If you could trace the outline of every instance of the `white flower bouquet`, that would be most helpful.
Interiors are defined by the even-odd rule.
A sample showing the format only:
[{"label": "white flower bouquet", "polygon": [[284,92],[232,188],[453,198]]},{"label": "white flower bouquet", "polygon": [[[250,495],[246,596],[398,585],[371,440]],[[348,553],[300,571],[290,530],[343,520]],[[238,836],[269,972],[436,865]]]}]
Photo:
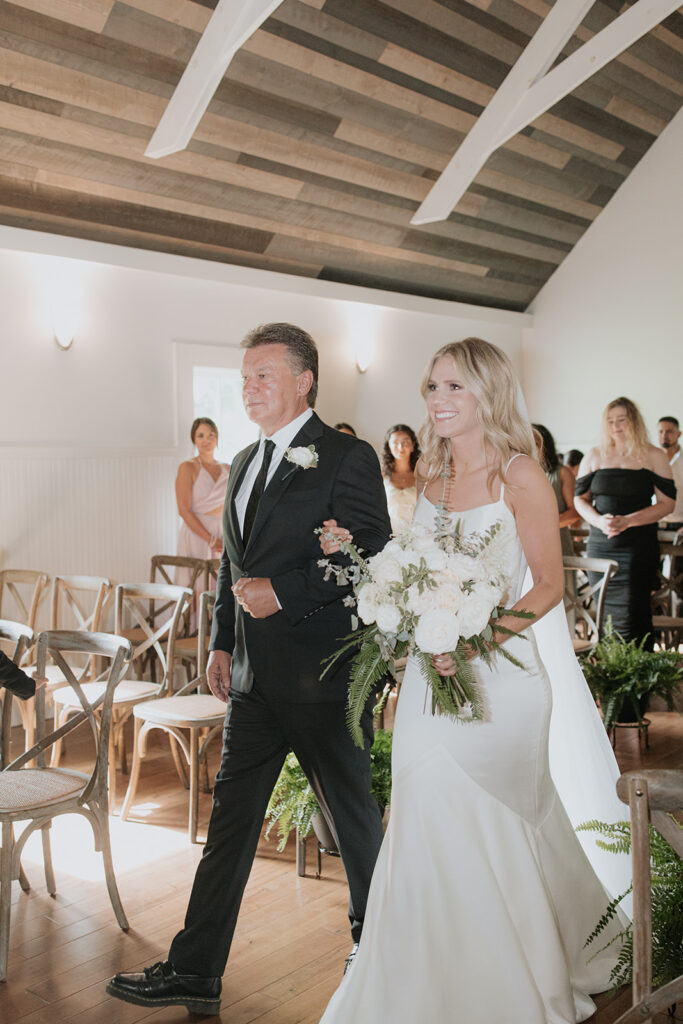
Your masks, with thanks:
[{"label": "white flower bouquet", "polygon": [[[440,522],[436,533],[419,523],[414,523],[404,532],[390,541],[381,552],[367,559],[351,544],[343,541],[340,549],[352,559],[346,567],[324,558],[318,564],[325,569],[325,579],[336,576],[338,585],[352,585],[354,591],[343,599],[347,605],[358,607],[352,620],[353,632],[343,640],[342,648],[326,660],[324,674],[340,658],[357,647],[351,669],[347,721],[356,745],[363,747],[360,720],[369,696],[387,674],[395,677],[395,662],[411,652],[417,659],[431,691],[433,713],[443,713],[460,720],[483,718],[483,702],[468,658],[478,654],[487,665],[498,652],[519,667],[525,667],[496,641],[493,633],[509,634],[513,632],[497,622],[504,614],[533,619],[533,613],[506,609],[513,552],[509,530],[498,520],[485,533],[462,535],[460,520],[452,527]],[[433,667],[432,656],[449,653],[456,666],[454,675],[441,677]]]}]

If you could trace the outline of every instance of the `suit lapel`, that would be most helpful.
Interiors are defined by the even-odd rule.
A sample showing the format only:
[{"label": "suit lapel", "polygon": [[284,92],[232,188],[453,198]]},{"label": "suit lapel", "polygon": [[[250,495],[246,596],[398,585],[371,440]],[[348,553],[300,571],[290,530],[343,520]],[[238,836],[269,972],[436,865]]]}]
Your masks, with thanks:
[{"label": "suit lapel", "polygon": [[238,455],[234,460],[231,468],[225,502],[225,517],[228,528],[226,532],[226,539],[230,548],[231,561],[238,564],[244,551],[241,532],[239,525],[235,504],[235,500],[240,488],[247,470],[258,450],[259,442],[255,443]]},{"label": "suit lapel", "polygon": [[[282,496],[286,491],[296,473],[305,472],[302,468],[290,462],[283,456],[272,478],[268,484],[260,500],[256,516],[247,546],[247,550],[257,539],[260,531]],[[290,447],[305,447],[316,442],[323,433],[323,425],[315,413],[306,422],[291,443]]]}]

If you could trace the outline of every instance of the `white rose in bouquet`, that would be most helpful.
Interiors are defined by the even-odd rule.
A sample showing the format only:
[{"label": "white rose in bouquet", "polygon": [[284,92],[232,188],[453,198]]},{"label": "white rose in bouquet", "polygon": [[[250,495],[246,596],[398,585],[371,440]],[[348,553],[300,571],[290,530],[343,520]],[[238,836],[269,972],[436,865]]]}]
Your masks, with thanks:
[{"label": "white rose in bouquet", "polygon": [[497,603],[494,590],[487,585],[476,584],[465,599],[460,615],[460,622],[463,637],[467,638],[481,633],[487,626],[493,609]]},{"label": "white rose in bouquet", "polygon": [[368,561],[368,569],[374,581],[380,585],[402,582],[403,577],[400,563],[389,551],[388,555],[385,550],[376,555],[372,556]]},{"label": "white rose in bouquet", "polygon": [[422,556],[428,568],[435,573],[445,569],[448,563],[448,556],[444,551],[437,547],[433,548],[422,553]]},{"label": "white rose in bouquet", "polygon": [[367,582],[360,587],[357,593],[357,608],[359,617],[364,624],[368,625],[375,622],[378,608],[381,598],[381,592],[379,587],[375,584],[371,582]]},{"label": "white rose in bouquet", "polygon": [[460,552],[456,552],[448,555],[447,563],[444,573],[444,578],[449,579],[455,582],[463,582],[469,580],[476,580],[483,578],[481,568],[478,564],[478,561]]},{"label": "white rose in bouquet", "polygon": [[400,609],[394,604],[380,604],[377,609],[375,620],[379,629],[386,633],[396,633],[401,623],[402,615]]},{"label": "white rose in bouquet", "polygon": [[419,616],[431,609],[438,606],[438,589],[423,587],[421,591],[417,584],[412,584],[406,592],[406,605],[408,610],[414,614]]},{"label": "white rose in bouquet", "polygon": [[457,614],[444,608],[436,608],[425,612],[420,618],[415,629],[415,645],[426,654],[437,655],[455,650],[461,631]]}]

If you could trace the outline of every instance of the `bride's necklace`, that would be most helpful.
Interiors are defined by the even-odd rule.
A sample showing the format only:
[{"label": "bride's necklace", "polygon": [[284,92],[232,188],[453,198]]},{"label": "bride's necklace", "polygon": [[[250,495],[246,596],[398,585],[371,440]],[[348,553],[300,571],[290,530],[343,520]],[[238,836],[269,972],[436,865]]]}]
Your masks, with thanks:
[{"label": "bride's necklace", "polygon": [[440,500],[435,505],[436,514],[435,519],[435,531],[438,537],[447,537],[451,532],[450,512],[449,507],[450,491],[455,479],[455,475],[451,463],[444,463],[442,470],[440,475],[443,481],[442,491]]}]

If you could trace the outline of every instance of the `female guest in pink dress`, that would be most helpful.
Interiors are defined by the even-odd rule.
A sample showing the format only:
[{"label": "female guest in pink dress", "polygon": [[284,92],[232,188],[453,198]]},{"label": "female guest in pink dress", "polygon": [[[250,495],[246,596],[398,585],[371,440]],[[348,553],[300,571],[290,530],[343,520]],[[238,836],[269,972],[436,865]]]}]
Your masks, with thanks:
[{"label": "female guest in pink dress", "polygon": [[[216,461],[214,455],[218,442],[218,431],[214,422],[206,417],[199,417],[192,423],[191,438],[198,451],[197,456],[180,464],[176,480],[176,495],[179,514],[183,521],[179,532],[177,555],[204,559],[219,558],[222,552],[222,515],[230,466]],[[190,574],[188,569],[178,569],[175,582],[185,585],[189,583]],[[200,583],[200,589],[204,586],[202,577]]]}]

